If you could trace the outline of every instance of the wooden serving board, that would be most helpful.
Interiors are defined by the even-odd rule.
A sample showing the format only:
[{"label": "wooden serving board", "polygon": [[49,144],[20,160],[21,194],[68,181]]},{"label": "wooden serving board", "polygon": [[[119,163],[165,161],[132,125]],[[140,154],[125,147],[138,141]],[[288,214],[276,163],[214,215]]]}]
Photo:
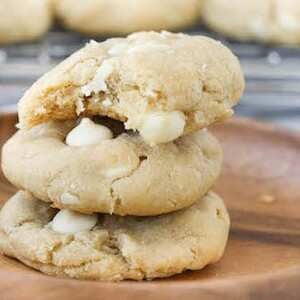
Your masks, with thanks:
[{"label": "wooden serving board", "polygon": [[[119,299],[181,299],[226,299],[300,299],[300,135],[284,132],[272,127],[241,119],[237,119],[227,123],[216,126],[213,130],[223,145],[225,152],[224,171],[215,189],[224,197],[232,219],[232,228],[228,245],[223,260],[198,272],[188,272],[168,279],[145,282],[130,282],[110,283],[68,280],[49,277],[22,265],[15,260],[0,256],[0,300],[24,300],[41,299],[45,300],[68,299],[110,300]],[[15,131],[16,115],[1,115],[0,120],[0,142],[1,144]],[[0,174],[0,199],[2,203],[15,191]]]}]

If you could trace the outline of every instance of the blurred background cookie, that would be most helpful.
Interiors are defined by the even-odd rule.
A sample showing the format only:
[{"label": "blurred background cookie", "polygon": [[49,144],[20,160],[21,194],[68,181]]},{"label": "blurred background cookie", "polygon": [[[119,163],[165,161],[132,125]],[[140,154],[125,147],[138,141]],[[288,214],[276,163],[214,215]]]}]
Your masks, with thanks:
[{"label": "blurred background cookie", "polygon": [[65,27],[90,35],[123,35],[137,31],[150,30],[173,30],[182,29],[194,25],[199,18],[200,7],[202,0],[79,0],[75,1],[71,0],[54,0],[55,11],[57,16]]},{"label": "blurred background cookie", "polygon": [[205,24],[212,29],[233,38],[244,41],[247,40],[254,40],[268,43],[291,44],[300,44],[300,2],[293,0],[268,0],[264,1],[258,0],[249,0],[245,1],[235,0],[205,0],[201,9],[202,13],[202,17]]},{"label": "blurred background cookie", "polygon": [[0,0],[0,43],[10,43],[34,40],[41,36],[46,32],[47,32],[51,24],[52,18],[51,4],[49,0]]}]

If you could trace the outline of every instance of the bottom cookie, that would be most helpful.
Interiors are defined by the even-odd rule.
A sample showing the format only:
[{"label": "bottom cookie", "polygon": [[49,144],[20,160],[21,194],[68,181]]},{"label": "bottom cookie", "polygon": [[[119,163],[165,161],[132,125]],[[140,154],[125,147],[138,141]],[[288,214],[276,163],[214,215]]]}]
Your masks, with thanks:
[{"label": "bottom cookie", "polygon": [[[18,259],[27,265],[51,275],[81,279],[104,280],[111,280],[115,281],[127,279],[138,280],[170,276],[188,270],[199,270],[211,263],[218,261],[222,256],[227,240],[229,229],[229,217],[223,202],[221,198],[212,192],[187,209],[156,217],[122,217],[102,214],[94,215],[95,225],[92,229],[70,234],[60,233],[52,229],[55,228],[53,219],[58,212],[47,204],[36,199],[27,192],[19,192],[6,203],[0,212],[0,250],[5,254]],[[87,225],[86,221],[81,221],[81,225]]]}]

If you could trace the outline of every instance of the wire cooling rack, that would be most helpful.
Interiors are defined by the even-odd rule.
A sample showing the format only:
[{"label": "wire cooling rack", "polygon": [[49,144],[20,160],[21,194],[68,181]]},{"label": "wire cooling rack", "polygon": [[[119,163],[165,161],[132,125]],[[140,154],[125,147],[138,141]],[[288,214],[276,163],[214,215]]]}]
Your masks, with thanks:
[{"label": "wire cooling rack", "polygon": [[[274,122],[290,128],[300,129],[300,48],[292,48],[274,47],[251,43],[239,43],[227,40],[220,36],[196,29],[187,32],[191,34],[202,34],[211,36],[220,40],[229,46],[240,59],[247,81],[246,91],[240,104],[237,108],[237,114]],[[0,47],[0,111],[16,110],[16,104],[26,89],[38,78],[48,70],[85,44],[89,39],[73,32],[67,32],[58,28],[51,31],[44,38],[37,42]]]}]

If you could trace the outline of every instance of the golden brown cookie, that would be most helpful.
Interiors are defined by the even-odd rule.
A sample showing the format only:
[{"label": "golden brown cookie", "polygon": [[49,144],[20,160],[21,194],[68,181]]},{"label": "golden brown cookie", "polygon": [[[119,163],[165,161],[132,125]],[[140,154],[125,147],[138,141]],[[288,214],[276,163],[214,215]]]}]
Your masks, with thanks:
[{"label": "golden brown cookie", "polygon": [[120,215],[137,215],[141,216],[156,215],[178,210],[191,205],[209,191],[220,173],[222,161],[222,150],[217,140],[208,132],[204,130],[182,137],[173,142],[152,147],[145,143],[138,134],[131,132],[122,133],[113,138],[103,127],[85,118],[78,126],[75,121],[63,122],[52,122],[40,125],[29,130],[20,130],[4,145],[2,153],[2,164],[3,172],[11,183],[21,189],[28,190],[41,200],[52,203],[55,207],[66,208],[82,212],[93,212],[112,213]]},{"label": "golden brown cookie", "polygon": [[[191,207],[177,212],[161,216],[144,218],[136,217],[120,217],[107,215],[81,216],[68,213],[65,220],[61,219],[61,214],[47,204],[36,199],[26,192],[19,192],[5,204],[0,214],[0,249],[5,254],[18,259],[27,265],[50,275],[81,279],[104,280],[118,280],[129,279],[138,280],[169,276],[188,270],[198,270],[221,259],[227,240],[229,227],[229,218],[222,200],[215,193],[210,193]],[[70,233],[62,233],[57,231],[64,231],[75,227],[77,232]]]},{"label": "golden brown cookie", "polygon": [[92,42],[57,66],[34,84],[25,94],[19,104],[20,127],[27,128],[51,120],[62,120],[75,119],[82,115],[87,116],[103,115],[124,122],[127,129],[138,130],[145,140],[152,145],[171,141],[186,133],[195,131],[215,122],[225,120],[233,114],[232,108],[240,99],[244,86],[244,81],[240,65],[236,57],[222,44],[204,36],[191,36],[180,34],[145,32],[131,35],[127,38],[119,39],[111,39],[102,43]]}]

